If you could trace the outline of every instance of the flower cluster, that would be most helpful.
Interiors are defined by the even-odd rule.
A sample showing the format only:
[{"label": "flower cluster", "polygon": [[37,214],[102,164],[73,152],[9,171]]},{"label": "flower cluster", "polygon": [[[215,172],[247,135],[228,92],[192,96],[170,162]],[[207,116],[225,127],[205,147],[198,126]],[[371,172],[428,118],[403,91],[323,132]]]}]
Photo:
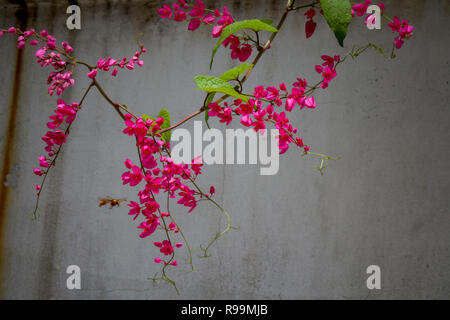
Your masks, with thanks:
[{"label": "flower cluster", "polygon": [[307,18],[308,19],[305,24],[305,28],[306,38],[308,38],[312,36],[316,28],[317,24],[317,23],[313,21],[314,15],[315,17],[316,12],[314,8],[310,8],[305,14],[305,15]]},{"label": "flower cluster", "polygon": [[251,55],[253,50],[251,45],[247,43],[242,44],[239,38],[240,37],[238,37],[234,35],[230,35],[222,44],[226,49],[229,45],[229,49],[231,50],[231,59],[239,59],[239,61],[243,62],[247,60]]},{"label": "flower cluster", "polygon": [[[251,127],[258,132],[263,133],[266,128],[266,123],[271,123],[279,130],[278,145],[281,155],[289,149],[289,145],[294,142],[298,146],[304,148],[304,152],[309,152],[309,147],[304,145],[303,140],[299,137],[294,136],[299,130],[290,124],[285,112],[275,109],[283,106],[283,99],[285,99],[284,107],[286,112],[291,112],[297,104],[300,110],[306,107],[311,109],[316,107],[316,103],[314,97],[305,95],[307,84],[306,80],[298,78],[293,84],[289,93],[286,86],[283,82],[278,87],[272,86],[266,88],[263,86],[257,86],[254,91],[253,98],[244,103],[242,99],[236,99],[233,104],[234,109],[225,102],[223,107],[216,103],[210,103],[208,106],[209,109],[208,116],[216,116],[222,120],[219,121],[227,125],[232,122],[232,114],[239,115],[242,126]],[[263,106],[264,102],[268,105]]]},{"label": "flower cluster", "polygon": [[[177,203],[188,208],[189,213],[195,209],[200,198],[206,197],[203,193],[190,188],[187,183],[194,181],[201,172],[202,164],[199,158],[194,159],[191,164],[175,164],[170,156],[170,143],[164,141],[159,133],[164,120],[163,118],[145,120],[141,118],[133,119],[133,115],[127,114],[125,118],[125,128],[122,133],[135,137],[140,156],[140,166],[136,165],[129,159],[124,160],[127,171],[122,174],[123,185],[128,184],[132,187],[137,186],[143,182],[144,186],[138,192],[139,202],[132,201],[128,204],[130,208],[129,215],[133,215],[133,221],[141,215],[145,218],[137,227],[142,230],[140,237],[145,238],[151,235],[159,228],[165,229],[167,233],[177,234],[179,231],[177,226],[173,220],[166,226],[165,218],[172,219],[170,213],[162,211],[156,197],[161,192],[166,193],[168,198],[178,198]],[[165,256],[173,253],[172,240],[168,238],[158,245]],[[170,264],[174,266],[178,265],[175,259]],[[156,258],[155,262],[162,262],[161,258]],[[182,243],[178,243],[176,247],[181,247]],[[214,188],[211,188],[211,193],[214,193]]]},{"label": "flower cluster", "polygon": [[219,37],[224,27],[234,22],[234,21],[225,5],[222,13],[218,8],[208,13],[204,3],[200,0],[196,0],[196,5],[190,5],[185,2],[185,0],[178,0],[178,3],[173,3],[172,8],[166,4],[160,9],[157,10],[161,18],[169,18],[173,17],[173,20],[180,22],[188,19],[187,13],[180,9],[187,9],[190,7],[192,8],[188,14],[191,18],[187,29],[193,31],[199,28],[201,24],[213,25],[216,24],[213,29],[213,37]]},{"label": "flower cluster", "polygon": [[[173,4],[172,7],[165,5],[157,11],[162,18],[169,18],[173,17],[173,21],[184,21],[188,19],[188,15],[191,17],[188,27],[189,30],[193,31],[199,28],[201,24],[209,25],[213,25],[212,36],[216,38],[220,37],[224,28],[234,22],[234,20],[225,5],[221,13],[220,9],[210,10],[206,9],[205,6],[201,0],[196,0],[196,5],[187,4],[184,0],[178,0],[178,3]],[[242,62],[247,60],[251,55],[253,50],[251,45],[245,41],[241,42],[241,39],[235,35],[231,35],[221,44],[225,47],[229,47],[232,59],[238,59]],[[188,13],[180,9],[187,9],[191,8]]]},{"label": "flower cluster", "polygon": [[[355,14],[360,17],[366,14],[368,8],[372,1],[370,0],[364,0],[364,2],[356,4],[352,6],[352,10],[351,12],[353,17]],[[379,6],[381,10],[384,10],[384,4],[380,2]]]},{"label": "flower cluster", "polygon": [[[61,126],[64,122],[69,125],[75,120],[79,107],[78,103],[67,104],[64,100],[58,98],[57,107],[54,111],[54,114],[49,117],[50,121],[46,124],[49,130],[41,139],[46,143],[45,151],[47,152],[47,156],[39,156],[40,168],[34,168],[34,173],[39,176],[45,174],[49,167],[52,165],[60,147],[66,142],[67,130],[62,130]],[[40,188],[37,184],[36,188],[39,192]]]},{"label": "flower cluster", "polygon": [[[395,48],[398,49],[402,48],[405,39],[409,39],[412,36],[414,28],[413,26],[409,24],[407,20],[400,20],[396,15],[392,21],[388,23],[388,27],[389,26],[393,32],[397,32],[398,36],[394,40]],[[364,0],[363,3],[356,4],[352,6],[352,17],[356,13],[357,16],[362,16],[366,13],[369,6],[372,2],[372,0]],[[373,20],[374,16],[370,15],[365,18],[365,23],[373,23],[369,20]],[[378,6],[383,13],[385,6],[383,3],[379,3]],[[389,18],[386,19],[390,20]]]},{"label": "flower cluster", "polygon": [[408,24],[407,20],[404,20],[400,21],[400,20],[396,15],[393,20],[393,21],[388,24],[392,31],[398,33],[398,37],[395,38],[394,42],[397,49],[399,49],[403,46],[404,42],[404,39],[409,39],[412,35],[414,28],[413,26]]},{"label": "flower cluster", "polygon": [[90,79],[95,79],[99,70],[107,72],[112,69],[111,75],[115,77],[118,73],[118,68],[123,69],[126,67],[129,70],[133,70],[136,65],[141,67],[144,65],[144,61],[140,59],[141,55],[147,52],[146,48],[142,45],[140,45],[140,50],[135,52],[132,58],[128,59],[127,57],[123,57],[120,61],[118,61],[110,57],[106,59],[99,59],[97,62],[96,68],[91,69],[87,74]]},{"label": "flower cluster", "polygon": [[[56,45],[56,38],[48,33],[46,30],[42,30],[38,37],[35,33],[33,29],[30,35],[34,35],[41,41],[45,42],[46,45],[39,48],[35,53],[37,60],[41,67],[52,66],[55,70],[50,73],[47,82],[48,86],[48,93],[52,96],[55,92],[58,96],[62,95],[65,89],[74,85],[74,80],[72,76],[73,71],[67,71],[67,62],[63,59],[62,54],[67,55],[74,51],[73,49],[67,42],[63,41],[59,49]],[[31,31],[25,31],[24,35],[28,33]],[[37,40],[35,40],[37,45]]]},{"label": "flower cluster", "polygon": [[316,72],[322,75],[323,78],[321,86],[324,89],[328,87],[330,81],[336,77],[337,73],[335,69],[335,63],[337,63],[340,61],[340,57],[338,56],[331,57],[326,55],[321,55],[321,59],[325,61],[320,65],[316,65],[315,68]]},{"label": "flower cluster", "polygon": [[64,90],[70,86],[73,86],[75,81],[72,77],[72,73],[73,72],[70,71],[66,72],[51,72],[46,83],[50,85],[48,89],[48,93],[52,96],[55,92],[59,97],[64,91]]},{"label": "flower cluster", "polygon": [[72,52],[73,48],[66,42],[62,42],[61,47],[56,47],[56,38],[48,33],[46,30],[42,30],[38,35],[34,29],[27,30],[23,32],[14,27],[11,27],[7,30],[0,30],[0,36],[7,32],[7,33],[17,35],[18,49],[22,49],[25,47],[28,40],[31,46],[37,46],[41,42],[45,43],[45,45],[36,50],[35,55],[37,59],[36,61],[41,67],[52,66],[55,70],[50,73],[47,80],[48,88],[48,93],[52,96],[55,92],[59,97],[67,87],[73,86],[75,81],[72,77],[73,71],[67,71],[67,61],[62,57],[64,56],[68,57],[68,54]]},{"label": "flower cluster", "polygon": [[[14,27],[10,27],[9,29],[5,30],[0,30],[0,36],[2,36],[6,33],[13,34],[17,34],[19,35],[17,39],[17,45],[18,49],[22,49],[26,46],[26,42],[30,37],[34,35],[35,31],[34,29],[33,29],[26,31],[22,34]],[[30,45],[35,46],[39,43],[36,39],[30,41]]]},{"label": "flower cluster", "polygon": [[[292,126],[289,122],[286,112],[292,112],[297,105],[300,109],[307,108],[312,109],[316,108],[316,102],[313,96],[307,94],[311,92],[319,85],[325,90],[328,86],[330,81],[336,77],[337,73],[335,68],[341,60],[338,55],[333,57],[326,55],[322,55],[321,58],[324,62],[320,65],[315,65],[315,70],[322,75],[322,80],[316,85],[307,90],[308,86],[306,79],[299,78],[293,83],[290,91],[288,91],[286,84],[282,83],[277,86],[264,87],[260,85],[255,88],[253,93],[253,97],[244,103],[242,99],[235,99],[232,106],[225,102],[222,107],[217,103],[213,102],[208,105],[208,115],[211,117],[215,116],[219,118],[221,123],[228,125],[232,122],[233,115],[239,115],[242,126],[251,127],[256,131],[263,133],[266,128],[266,123],[272,123],[279,130],[278,145],[281,154],[285,153],[289,148],[290,144],[294,143],[299,147],[303,148],[305,154],[310,150],[309,146],[305,145],[300,137],[296,136],[298,129]],[[284,105],[285,112],[276,110]],[[264,103],[268,105],[263,106]]]}]

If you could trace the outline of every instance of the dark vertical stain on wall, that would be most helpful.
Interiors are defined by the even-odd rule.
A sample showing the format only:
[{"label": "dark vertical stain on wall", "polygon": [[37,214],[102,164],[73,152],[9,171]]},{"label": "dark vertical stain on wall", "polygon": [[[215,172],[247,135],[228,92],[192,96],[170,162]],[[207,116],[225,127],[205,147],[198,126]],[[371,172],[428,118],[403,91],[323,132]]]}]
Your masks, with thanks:
[{"label": "dark vertical stain on wall", "polygon": [[[2,151],[2,166],[0,186],[0,283],[4,283],[1,279],[3,266],[5,262],[3,251],[4,245],[4,230],[7,212],[9,186],[5,186],[6,177],[11,169],[11,161],[14,149],[15,129],[18,110],[18,105],[20,89],[22,68],[23,50],[17,50],[16,57],[14,77],[9,110],[10,110],[5,140],[4,148]],[[20,1],[11,1],[15,4],[21,5],[20,7],[16,12],[17,22],[17,26],[23,30],[26,29],[28,17],[28,8],[24,0]]]}]

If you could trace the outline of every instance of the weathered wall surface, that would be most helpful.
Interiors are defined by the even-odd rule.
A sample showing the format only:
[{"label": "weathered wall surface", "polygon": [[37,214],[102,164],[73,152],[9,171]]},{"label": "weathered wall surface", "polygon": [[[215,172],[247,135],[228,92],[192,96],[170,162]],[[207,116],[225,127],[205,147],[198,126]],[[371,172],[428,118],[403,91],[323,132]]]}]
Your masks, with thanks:
[{"label": "weathered wall surface", "polygon": [[[258,166],[208,166],[201,180],[203,186],[215,185],[218,199],[231,214],[233,221],[241,229],[225,235],[212,250],[212,258],[194,260],[199,272],[174,274],[181,292],[179,298],[167,284],[154,285],[145,279],[159,270],[151,260],[157,251],[152,245],[152,239],[141,240],[125,208],[109,210],[97,207],[97,197],[107,195],[135,199],[134,190],[122,186],[120,178],[124,158],[136,155],[133,142],[121,132],[122,122],[96,91],[90,94],[72,129],[68,143],[50,177],[41,202],[41,219],[32,222],[28,214],[34,207],[33,185],[40,181],[31,173],[44,149],[40,137],[57,100],[46,94],[45,80],[48,72],[35,65],[32,49],[25,50],[16,84],[17,100],[14,104],[14,79],[16,72],[17,51],[12,37],[0,39],[0,146],[3,172],[0,225],[1,297],[42,299],[181,298],[209,299],[296,298],[450,298],[450,192],[449,105],[450,37],[447,32],[450,21],[450,1],[415,1],[387,1],[388,14],[408,18],[416,28],[415,35],[394,61],[387,61],[372,51],[344,64],[329,89],[316,95],[318,106],[317,110],[296,112],[292,118],[314,151],[341,156],[342,160],[330,164],[323,178],[311,168],[315,161],[302,158],[293,149],[281,158],[281,169],[276,176],[260,176]],[[60,1],[27,1],[27,16],[16,14],[21,6],[0,0],[0,27],[26,23],[29,27],[44,28],[72,44],[78,57],[94,63],[98,57],[131,55],[134,51],[135,33],[142,33],[142,41],[150,50],[143,69],[121,73],[117,80],[104,75],[98,77],[112,97],[139,112],[151,114],[166,106],[175,121],[196,110],[203,98],[192,80],[195,74],[207,74],[210,51],[214,43],[206,30],[188,33],[185,25],[159,20],[155,13],[160,1],[80,1],[82,12],[82,31],[68,31],[65,26],[67,3]],[[298,13],[289,17],[274,46],[254,72],[247,86],[293,81],[298,75],[316,81],[313,66],[319,62],[321,54],[340,54],[348,52],[353,44],[363,44],[369,41],[391,43],[391,31],[369,31],[358,22],[353,24],[344,49],[338,47],[323,19],[319,19],[318,31],[311,40],[305,40],[303,15]],[[187,215],[182,207],[176,213],[192,245],[204,244],[225,224],[212,206],[203,203],[193,215]],[[247,1],[224,1],[239,19],[251,17],[279,19],[284,1]],[[68,291],[65,286],[67,265],[78,264],[82,272],[82,290]],[[373,264],[380,265],[382,272],[382,290],[369,291],[366,287],[366,267]],[[75,88],[64,93],[65,100],[77,101],[88,82],[81,68]],[[221,50],[213,70],[216,75],[231,66],[226,50]],[[193,124],[184,126],[192,131]]]}]

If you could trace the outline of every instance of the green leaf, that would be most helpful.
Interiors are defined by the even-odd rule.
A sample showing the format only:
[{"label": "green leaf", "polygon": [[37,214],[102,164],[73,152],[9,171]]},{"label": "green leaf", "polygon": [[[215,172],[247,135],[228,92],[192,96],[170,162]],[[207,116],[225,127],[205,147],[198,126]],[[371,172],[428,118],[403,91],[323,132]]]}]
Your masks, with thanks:
[{"label": "green leaf", "polygon": [[141,117],[144,121],[147,120],[155,120],[155,118],[151,116],[144,114],[143,113]]},{"label": "green leaf", "polygon": [[321,7],[323,11],[326,20],[331,30],[334,32],[339,44],[342,46],[347,33],[348,26],[352,19],[351,10],[351,4],[349,0],[320,0]]},{"label": "green leaf", "polygon": [[270,25],[268,20],[263,20],[254,19],[252,20],[246,20],[235,22],[231,24],[224,28],[213,50],[210,64],[210,68],[212,68],[213,60],[216,53],[218,49],[224,40],[234,33],[243,29],[250,29],[256,31],[264,31],[277,32],[278,30]]},{"label": "green leaf", "polygon": [[205,107],[207,108],[205,112],[205,121],[207,125],[207,126],[210,130],[210,126],[208,121],[209,119],[209,110],[208,105],[213,101],[215,94],[216,93],[209,93],[207,98],[205,102]]},{"label": "green leaf", "polygon": [[244,62],[238,66],[229,70],[222,74],[219,78],[225,81],[235,80],[236,79],[244,72],[254,67],[252,66],[254,65]]},{"label": "green leaf", "polygon": [[[166,109],[162,109],[159,113],[157,117],[161,117],[164,118],[164,121],[162,125],[161,124],[161,129],[164,129],[170,127],[170,117],[169,113]],[[167,142],[170,142],[171,134],[170,130],[161,134],[163,140]]]},{"label": "green leaf", "polygon": [[[245,62],[238,66],[231,69],[222,74],[219,78],[225,81],[235,80],[236,79],[244,72],[254,67],[252,65]],[[207,98],[205,102],[205,107],[209,107],[208,106],[213,100],[215,96],[215,92],[211,92],[213,93],[209,93]],[[206,110],[205,115],[205,121],[208,127],[209,129],[210,127],[208,122],[209,118],[208,110]]]},{"label": "green leaf", "polygon": [[233,88],[231,84],[222,79],[213,76],[209,76],[199,75],[194,78],[195,81],[199,90],[202,90],[210,93],[217,92],[223,93],[227,95],[232,96],[236,98],[241,99],[246,102],[248,102],[249,98],[239,93]]},{"label": "green leaf", "polygon": [[267,24],[272,25],[273,24],[273,20],[267,19],[261,19],[263,20],[259,20]]}]

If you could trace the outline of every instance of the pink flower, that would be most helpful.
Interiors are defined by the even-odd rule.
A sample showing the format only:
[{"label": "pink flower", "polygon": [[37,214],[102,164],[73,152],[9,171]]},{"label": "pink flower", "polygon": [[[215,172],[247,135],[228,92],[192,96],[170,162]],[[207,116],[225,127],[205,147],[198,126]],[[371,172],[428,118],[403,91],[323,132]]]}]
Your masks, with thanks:
[{"label": "pink flower", "polygon": [[319,65],[317,65],[316,64],[315,69],[317,73],[322,73],[323,71],[323,67]]},{"label": "pink flower", "polygon": [[178,12],[177,10],[174,16],[174,21],[180,22],[186,20],[187,18],[186,13],[183,11],[179,10]]},{"label": "pink flower", "polygon": [[64,42],[66,41],[62,42],[62,45],[66,53],[70,53],[73,52],[73,48],[66,42]]},{"label": "pink flower", "polygon": [[400,21],[399,17],[394,17],[393,22],[389,23],[388,25],[391,29],[394,32],[398,32],[399,36],[394,39],[394,43],[396,48],[399,49],[403,46],[404,42],[404,39],[409,39],[412,35],[414,28],[413,26],[409,25],[407,21],[406,20]]},{"label": "pink flower", "polygon": [[303,94],[303,90],[305,89],[307,85],[307,81],[305,79],[297,78],[297,82],[293,83],[293,86],[299,88],[303,89],[301,90],[301,94]]},{"label": "pink flower", "polygon": [[189,24],[188,26],[188,30],[193,31],[199,28],[201,24],[201,23],[200,19],[192,19]]},{"label": "pink flower", "polygon": [[317,23],[312,20],[307,20],[305,24],[305,30],[306,38],[310,38],[313,34],[315,31],[317,24]]},{"label": "pink flower", "polygon": [[130,169],[133,167],[133,164],[131,160],[127,159],[126,159],[124,163],[127,168]]},{"label": "pink flower", "polygon": [[134,60],[130,60],[126,66],[127,69],[129,70],[133,70],[134,68]]},{"label": "pink flower", "polygon": [[200,18],[204,16],[205,10],[205,6],[201,0],[196,0],[197,5],[193,5],[192,8],[193,8],[189,13],[190,16]]},{"label": "pink flower", "polygon": [[140,168],[134,165],[133,164],[132,171],[130,171],[123,173],[121,179],[122,177],[123,183],[124,185],[129,183],[131,187],[132,186],[135,186],[141,182],[144,177],[142,174],[142,173]]},{"label": "pink flower", "polygon": [[15,27],[11,27],[8,29],[8,33],[13,34],[17,33],[16,32],[16,28]]},{"label": "pink flower", "polygon": [[179,194],[180,198],[176,203],[181,204],[187,207],[192,208],[188,211],[189,213],[193,211],[197,205],[197,201],[194,196],[195,192],[185,185],[181,185],[180,188],[182,190]]},{"label": "pink flower", "polygon": [[[223,26],[227,26],[234,22],[234,20],[230,14],[227,7],[225,5],[223,11],[223,12],[221,17],[219,18],[218,23],[218,24]],[[216,16],[220,16],[220,12],[216,11]]]},{"label": "pink flower", "polygon": [[42,47],[35,52],[35,56],[40,59],[43,59],[45,55],[47,49],[44,45],[44,47]]},{"label": "pink flower", "polygon": [[58,130],[54,131],[51,131],[47,132],[46,137],[50,138],[52,142],[58,145],[61,145],[66,142],[66,136],[62,131]]},{"label": "pink flower", "polygon": [[171,222],[168,227],[169,230],[175,230],[176,228],[176,224],[173,222]]},{"label": "pink flower", "polygon": [[47,160],[45,156],[41,156],[39,157],[40,165],[41,167],[46,168],[50,167],[50,163]]},{"label": "pink flower", "polygon": [[264,87],[262,86],[257,86],[255,89],[253,96],[256,98],[265,98],[268,94],[268,92],[264,90]]},{"label": "pink flower", "polygon": [[233,35],[231,35],[223,41],[222,45],[225,47],[228,47],[226,46],[230,45],[230,49],[233,49],[239,47],[240,43],[240,42],[239,38]]},{"label": "pink flower", "polygon": [[335,60],[334,57],[331,57],[327,55],[322,55],[321,58],[325,62],[321,65],[326,66],[331,69],[334,68],[334,64]]},{"label": "pink flower", "polygon": [[138,227],[139,229],[143,229],[143,231],[140,235],[141,238],[144,238],[150,236],[155,231],[157,227],[160,223],[159,219],[154,215],[152,215],[154,216],[150,219],[142,222]]},{"label": "pink flower", "polygon": [[285,107],[286,111],[291,112],[296,104],[297,103],[295,99],[293,98],[289,98],[286,100]]},{"label": "pink flower", "polygon": [[177,0],[180,4],[182,8],[187,9],[188,7],[188,6],[185,1],[186,0]]},{"label": "pink flower", "polygon": [[130,206],[131,208],[128,214],[130,215],[134,215],[133,220],[135,220],[139,215],[141,211],[141,208],[137,202],[131,201],[129,205],[128,203],[129,208]]},{"label": "pink flower", "polygon": [[371,0],[365,0],[364,3],[354,5],[352,8],[352,12],[356,12],[358,16],[363,16],[366,12],[368,7],[371,3]]},{"label": "pink flower", "polygon": [[[316,107],[316,103],[313,96],[309,97],[304,100],[304,107],[305,105],[308,108],[314,108]],[[301,107],[302,109],[303,107],[303,106]]]},{"label": "pink flower", "polygon": [[154,262],[157,263],[161,263],[162,259],[161,261],[161,258],[158,257],[154,259]]},{"label": "pink flower", "polygon": [[168,240],[164,240],[162,243],[162,248],[161,246],[160,252],[164,254],[165,255],[169,255],[173,253],[173,248],[171,244]]},{"label": "pink flower", "polygon": [[388,23],[388,25],[391,29],[391,30],[395,32],[396,31],[400,31],[401,26],[401,22],[399,18],[396,15],[393,19],[393,22]]},{"label": "pink flower", "polygon": [[158,203],[152,198],[150,198],[145,204],[145,209],[141,212],[148,218],[149,218],[153,216],[153,212],[154,214],[160,207]]},{"label": "pink flower", "polygon": [[268,93],[266,98],[269,100],[274,100],[278,98],[279,96],[279,91],[276,87],[270,86],[272,87],[268,87],[267,90]]},{"label": "pink flower", "polygon": [[414,27],[408,24],[408,23],[405,19],[402,24],[402,28],[401,28],[399,33],[400,37],[404,38],[408,38],[412,36],[412,33],[414,29]]},{"label": "pink flower", "polygon": [[209,14],[205,16],[202,20],[204,24],[213,24],[215,21],[215,16],[213,14]]},{"label": "pink flower", "polygon": [[150,152],[152,151],[148,150],[151,148],[148,146],[144,146],[140,149],[142,150],[144,149],[149,151],[145,151],[141,153],[142,155],[142,163],[145,169],[152,169],[156,167],[157,165],[157,163],[155,159],[151,153]]},{"label": "pink flower", "polygon": [[230,108],[225,108],[223,109],[223,113],[224,114],[220,115],[221,120],[219,121],[222,123],[226,123],[224,124],[229,125],[232,121],[232,109]]},{"label": "pink flower", "polygon": [[249,114],[245,115],[243,115],[240,120],[241,124],[247,127],[250,127],[252,125],[253,121],[251,119]]},{"label": "pink flower", "polygon": [[163,7],[157,10],[158,14],[162,17],[160,18],[170,18],[172,15],[172,11],[170,7],[164,4]]},{"label": "pink flower", "polygon": [[176,260],[173,261],[169,264],[173,266],[178,266],[178,264]]},{"label": "pink flower", "polygon": [[242,62],[246,61],[251,55],[252,53],[252,49],[250,45],[248,44],[243,44],[240,49],[239,56],[239,60]]},{"label": "pink flower", "polygon": [[97,69],[93,69],[92,71],[88,72],[88,74],[87,74],[90,79],[94,79],[96,77],[97,73]]},{"label": "pink flower", "polygon": [[324,82],[328,83],[329,82],[335,77],[336,77],[337,74],[335,69],[331,69],[327,67],[328,68],[325,68],[322,74],[324,79]]},{"label": "pink flower", "polygon": [[314,8],[310,8],[304,15],[309,19],[313,19],[314,15],[315,17],[316,12]]},{"label": "pink flower", "polygon": [[404,44],[404,40],[400,37],[398,37],[394,39],[394,41],[396,49],[400,49],[403,45]]},{"label": "pink flower", "polygon": [[212,36],[215,38],[219,37],[221,34],[224,27],[219,25],[218,25],[214,26],[214,27],[212,31]]}]

